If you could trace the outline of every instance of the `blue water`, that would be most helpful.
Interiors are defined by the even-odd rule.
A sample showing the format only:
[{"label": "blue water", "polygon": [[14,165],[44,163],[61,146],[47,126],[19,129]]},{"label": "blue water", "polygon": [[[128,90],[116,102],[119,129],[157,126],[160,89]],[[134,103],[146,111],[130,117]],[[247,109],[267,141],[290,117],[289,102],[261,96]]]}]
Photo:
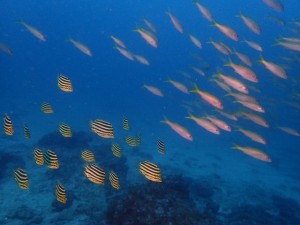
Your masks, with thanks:
[{"label": "blue water", "polygon": [[[201,1],[212,13],[216,21],[237,30],[239,41],[230,40],[202,16],[193,1],[21,1],[0,1],[0,41],[13,50],[13,56],[0,52],[1,115],[10,115],[15,131],[13,137],[1,132],[0,157],[1,167],[0,188],[0,224],[289,224],[293,225],[300,224],[299,137],[281,131],[278,126],[288,127],[300,131],[299,115],[300,103],[299,52],[291,51],[275,45],[277,39],[284,37],[300,38],[300,27],[294,23],[300,20],[298,13],[300,4],[297,0],[284,1],[284,12],[279,13],[265,5],[262,0],[248,1]],[[241,117],[236,121],[229,120],[219,114],[196,94],[185,95],[165,81],[169,78],[180,82],[192,90],[195,82],[202,90],[217,96],[223,102],[225,111],[237,115],[242,111],[252,112],[265,118],[271,127],[264,128]],[[248,86],[251,95],[264,107],[265,113],[254,112],[238,104],[211,80],[220,67],[222,72],[240,80]],[[248,82],[224,65],[230,60],[206,42],[211,40],[224,43],[231,48],[247,55],[253,62],[251,69],[258,75],[259,83]],[[106,184],[102,187],[87,180],[83,173],[85,164],[79,154],[85,148],[90,148],[95,154],[97,163],[107,171]],[[188,106],[194,115],[202,117],[211,114],[227,122],[232,128],[232,132],[221,131],[221,135],[215,135],[198,126],[191,120],[187,120],[188,110],[182,106]],[[61,167],[56,171],[36,165],[33,158],[33,150],[37,146],[45,151],[50,148],[58,153]],[[254,41],[264,47],[263,55],[265,59],[280,65],[287,71],[288,79],[282,79],[273,75],[258,62],[260,54],[246,45],[244,39]],[[138,163],[147,159],[160,167],[163,179],[162,185],[145,179],[138,171]],[[98,118],[111,122],[115,132],[115,140],[108,140],[97,136],[91,131],[90,121]],[[151,47],[134,30],[139,27],[147,28],[144,22],[144,17],[154,24],[157,30],[158,48]],[[110,34],[125,42],[128,50],[149,59],[149,66],[127,59],[116,50]],[[253,158],[230,148],[235,144],[257,148],[269,155],[273,162],[267,163]],[[189,130],[193,136],[193,142],[187,141],[161,122],[165,117]],[[23,167],[29,174],[30,190],[20,190],[14,179],[13,170]],[[61,73],[70,77],[74,90],[71,94],[63,92],[57,87],[57,77]],[[250,31],[237,16],[241,12],[255,21],[261,26],[261,36]],[[256,143],[235,130],[239,127],[256,132],[266,139],[267,145]],[[58,181],[65,186],[69,201],[66,206],[56,201],[54,188]],[[17,21],[21,19],[41,31],[48,41],[42,43]],[[108,173],[112,169],[120,173],[121,189],[115,192],[109,184]],[[58,125],[61,121],[70,125],[74,136],[68,141],[58,133]],[[126,135],[134,135],[141,132],[142,144],[135,148],[128,147],[124,140]],[[85,55],[66,40],[70,37],[86,45],[93,53],[92,57]],[[169,9],[178,19],[184,27],[185,34],[178,33],[166,13]],[[110,146],[113,141],[122,145],[123,158],[117,159],[111,153]],[[157,87],[164,93],[164,97],[155,96],[142,87],[145,83]],[[54,109],[54,114],[48,115],[42,113],[40,109],[42,102],[50,102]],[[164,140],[167,154],[161,155],[156,151],[156,142],[158,138]],[[202,50],[195,47],[188,37],[189,32],[202,41]],[[28,123],[31,133],[31,139],[27,140],[23,137],[23,122]],[[121,129],[124,115],[129,119],[130,132]],[[269,19],[270,15],[282,19],[286,25],[282,26]],[[202,69],[207,76],[202,77],[193,71],[192,65]],[[230,55],[234,63],[242,64],[235,55]],[[183,76],[180,71],[187,73],[190,77]]]}]

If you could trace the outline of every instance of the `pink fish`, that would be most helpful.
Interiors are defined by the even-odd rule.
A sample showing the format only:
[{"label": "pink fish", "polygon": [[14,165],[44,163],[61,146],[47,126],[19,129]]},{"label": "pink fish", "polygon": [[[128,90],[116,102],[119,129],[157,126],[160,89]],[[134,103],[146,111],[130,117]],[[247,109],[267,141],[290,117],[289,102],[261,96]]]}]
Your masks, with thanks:
[{"label": "pink fish", "polygon": [[293,128],[285,127],[280,127],[282,126],[278,127],[278,128],[287,133],[295,136],[300,136],[300,133],[294,129]]},{"label": "pink fish", "polygon": [[128,59],[132,61],[134,61],[134,57],[133,54],[125,49],[122,48],[118,46],[115,46],[115,49],[117,49],[121,55],[122,55]]},{"label": "pink fish", "polygon": [[148,20],[144,18],[143,20],[147,26],[152,32],[156,33],[157,31],[156,27]]},{"label": "pink fish", "polygon": [[212,25],[217,27],[223,34],[229,38],[235,41],[238,41],[239,38],[237,33],[231,28],[225,25],[218,23],[215,21],[214,20]]},{"label": "pink fish", "polygon": [[232,96],[237,100],[246,102],[250,102],[256,104],[258,104],[258,101],[253,97],[246,94],[239,93],[235,93],[231,92],[226,95]]},{"label": "pink fish", "polygon": [[240,17],[248,28],[255,33],[259,35],[260,33],[261,35],[261,30],[259,26],[255,21],[248,17],[243,15],[241,12],[240,15],[237,17]]},{"label": "pink fish", "polygon": [[139,33],[142,38],[150,45],[155,48],[157,48],[158,44],[158,43],[157,39],[155,35],[149,31],[146,30],[142,28],[137,28],[135,31]]},{"label": "pink fish", "polygon": [[44,35],[37,29],[33,27],[25,22],[21,20],[21,21],[18,22],[21,24],[30,32],[36,37],[40,40],[42,41],[46,41],[46,39]]},{"label": "pink fish", "polygon": [[230,48],[228,46],[221,42],[220,42],[211,41],[207,43],[211,43],[217,50],[223,54],[228,55],[232,54],[232,52]]},{"label": "pink fish", "polygon": [[189,37],[193,44],[197,47],[201,49],[202,47],[201,41],[193,35],[191,34],[189,34]]},{"label": "pink fish", "polygon": [[243,101],[238,100],[235,102],[237,102],[248,108],[258,112],[264,113],[265,111],[263,108],[263,107],[256,103],[254,103]]},{"label": "pink fish", "polygon": [[135,54],[135,55],[132,56],[136,59],[136,60],[142,64],[146,65],[150,65],[150,62],[144,57],[140,55]]},{"label": "pink fish", "polygon": [[191,134],[187,129],[176,123],[172,122],[165,117],[163,121],[160,122],[165,123],[168,125],[178,134],[182,137],[190,141],[193,141],[193,138]]},{"label": "pink fish", "polygon": [[236,149],[241,151],[246,154],[256,159],[266,162],[272,162],[272,161],[268,155],[260,150],[250,147],[246,147],[235,145],[232,148],[232,149]]},{"label": "pink fish", "polygon": [[210,122],[210,121],[203,118],[196,117],[190,114],[188,117],[185,118],[192,119],[195,123],[196,121],[196,124],[200,126],[206,130],[214,134],[220,135],[220,131],[217,126]]},{"label": "pink fish", "polygon": [[167,82],[171,83],[173,86],[182,92],[186,94],[189,94],[189,92],[187,87],[181,83],[180,82],[169,79],[168,78]]},{"label": "pink fish", "polygon": [[204,18],[211,22],[213,21],[213,17],[210,11],[205,7],[197,1],[196,0],[196,5],[200,13],[202,14]]},{"label": "pink fish", "polygon": [[266,128],[270,127],[269,126],[269,125],[265,119],[257,115],[250,113],[244,112],[240,112],[239,114],[246,117],[248,119],[257,124]]},{"label": "pink fish", "polygon": [[263,48],[257,43],[252,41],[244,40],[245,43],[250,47],[260,52],[264,51],[263,50]]},{"label": "pink fish", "polygon": [[247,86],[245,85],[240,81],[232,77],[224,75],[225,74],[218,73],[217,76],[221,79],[229,86],[234,89],[243,93],[246,94],[249,92]]},{"label": "pink fish", "polygon": [[70,38],[66,41],[69,41],[77,48],[82,52],[87,55],[90,56],[92,56],[92,53],[88,47],[83,44],[79,42],[74,40],[75,39]]},{"label": "pink fish", "polygon": [[239,120],[238,119],[236,116],[230,113],[225,112],[220,110],[216,110],[219,114],[227,118],[228,119],[235,121]]},{"label": "pink fish", "polygon": [[268,61],[266,61],[261,55],[259,62],[261,62],[265,67],[265,68],[275,75],[281,78],[286,79],[287,79],[287,75],[284,69],[278,65],[275,64],[275,63]]},{"label": "pink fish", "polygon": [[249,138],[254,141],[262,144],[266,144],[266,143],[265,139],[256,133],[255,133],[251,131],[240,128],[236,131],[238,131],[242,133]]},{"label": "pink fish", "polygon": [[125,43],[118,38],[112,35],[110,35],[110,37],[114,42],[114,43],[124,49],[126,48],[126,47]]},{"label": "pink fish", "polygon": [[153,94],[158,96],[163,97],[164,95],[161,90],[156,87],[152,86],[151,86],[144,84],[143,87],[147,89],[147,90]]},{"label": "pink fish", "polygon": [[183,27],[179,21],[170,11],[170,10],[167,12],[165,13],[170,17],[171,21],[178,32],[183,33],[184,31]]},{"label": "pink fish", "polygon": [[202,99],[211,105],[219,109],[223,109],[223,105],[220,100],[216,97],[206,92],[204,92],[200,91],[197,85],[195,83],[195,89],[190,92],[193,92],[199,94]]},{"label": "pink fish", "polygon": [[231,131],[231,127],[225,122],[224,121],[212,116],[206,116],[207,119],[219,128],[226,131],[230,132]]},{"label": "pink fish", "polygon": [[248,56],[239,52],[235,50],[234,51],[234,55],[235,53],[237,57],[244,63],[249,66],[252,66],[252,62]]},{"label": "pink fish", "polygon": [[256,74],[251,70],[248,68],[241,65],[236,64],[234,63],[230,60],[228,64],[225,64],[225,66],[229,66],[234,69],[235,72],[245,79],[249,81],[257,83],[258,81]]},{"label": "pink fish", "polygon": [[281,1],[279,0],[263,0],[264,3],[269,7],[278,12],[282,12],[284,11],[284,7]]}]

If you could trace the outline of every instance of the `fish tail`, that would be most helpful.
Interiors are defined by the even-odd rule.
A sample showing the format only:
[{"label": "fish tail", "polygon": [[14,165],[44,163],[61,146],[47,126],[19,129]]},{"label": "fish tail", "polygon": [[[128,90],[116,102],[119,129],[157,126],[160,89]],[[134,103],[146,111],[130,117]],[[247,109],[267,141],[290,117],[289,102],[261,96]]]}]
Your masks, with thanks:
[{"label": "fish tail", "polygon": [[199,91],[200,91],[200,90],[197,85],[197,84],[194,83],[194,88],[196,88],[192,90],[189,92],[195,93]]},{"label": "fish tail", "polygon": [[24,23],[23,19],[19,19],[15,22],[17,23],[22,24],[24,24]]},{"label": "fish tail", "polygon": [[214,19],[213,18],[212,23],[210,26],[216,26],[218,24],[216,20]]},{"label": "fish tail", "polygon": [[233,142],[233,147],[232,145],[231,149],[238,150],[239,150],[239,145],[238,145],[234,143]]},{"label": "fish tail", "polygon": [[223,66],[232,66],[233,62],[230,57],[228,57],[229,61],[228,63]]},{"label": "fish tail", "polygon": [[166,116],[163,116],[164,120],[159,121],[162,123],[167,123],[168,119]]}]

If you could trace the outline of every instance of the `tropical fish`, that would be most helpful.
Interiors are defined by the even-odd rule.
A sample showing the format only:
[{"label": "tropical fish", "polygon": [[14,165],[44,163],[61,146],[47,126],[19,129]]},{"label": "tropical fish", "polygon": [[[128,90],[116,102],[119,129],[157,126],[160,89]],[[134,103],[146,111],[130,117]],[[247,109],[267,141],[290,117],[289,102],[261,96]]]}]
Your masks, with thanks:
[{"label": "tropical fish", "polygon": [[283,46],[285,48],[290,50],[299,52],[300,50],[300,43],[290,42],[283,41],[279,41],[275,44],[278,45]]},{"label": "tropical fish", "polygon": [[42,102],[41,109],[43,113],[49,114],[54,112],[52,106],[51,107],[50,103],[44,102],[43,104]]},{"label": "tropical fish", "polygon": [[220,31],[226,36],[231,39],[235,41],[238,41],[239,40],[238,33],[237,35],[236,31],[229,27],[225,25],[218,23],[215,21],[214,20],[212,25],[218,28],[219,30]]},{"label": "tropical fish", "polygon": [[123,121],[122,126],[124,130],[129,130],[129,125],[127,117],[123,117]]},{"label": "tropical fish", "polygon": [[164,154],[165,154],[166,149],[165,146],[164,142],[160,139],[158,139],[157,142],[157,148],[159,153]]},{"label": "tropical fish", "polygon": [[236,102],[237,102],[248,108],[257,112],[265,113],[263,112],[265,112],[264,108],[257,103],[255,103],[244,101],[236,100]]},{"label": "tropical fish", "polygon": [[56,197],[57,201],[62,202],[60,203],[66,204],[67,200],[66,192],[64,187],[60,184],[57,184],[56,187]]},{"label": "tropical fish", "polygon": [[15,179],[17,182],[21,190],[22,189],[28,189],[29,185],[28,179],[28,175],[26,171],[20,168],[19,168],[14,171]]},{"label": "tropical fish", "polygon": [[116,143],[112,143],[111,149],[113,154],[114,155],[119,158],[121,157],[121,146],[120,145]]},{"label": "tropical fish", "polygon": [[71,38],[70,38],[66,40],[70,42],[75,46],[75,47],[85,54],[89,56],[92,56],[92,52],[91,51],[87,46],[83,44],[78,41],[75,40]]},{"label": "tropical fish", "polygon": [[34,151],[34,158],[37,165],[44,165],[44,155],[42,151],[43,150],[38,149],[40,148],[35,148]]},{"label": "tropical fish", "polygon": [[217,126],[210,122],[210,121],[203,118],[192,116],[194,115],[188,114],[190,115],[185,118],[192,119],[197,124],[206,130],[214,134],[220,135],[220,131]]},{"label": "tropical fish", "polygon": [[249,95],[240,93],[235,93],[231,92],[226,95],[231,96],[233,96],[236,100],[246,102],[250,102],[255,104],[259,104],[255,98]]},{"label": "tropical fish", "polygon": [[110,37],[114,42],[114,43],[124,49],[126,48],[126,47],[125,43],[118,38],[112,35],[110,35]]},{"label": "tropical fish", "polygon": [[95,120],[90,122],[92,131],[94,132],[101,137],[106,138],[114,138],[114,131],[111,123],[108,122],[103,120],[97,119]]},{"label": "tropical fish", "polygon": [[258,134],[254,132],[240,128],[236,131],[238,131],[242,133],[249,138],[254,141],[262,144],[266,144],[266,143],[265,139]]},{"label": "tropical fish", "polygon": [[18,22],[23,25],[27,30],[40,40],[42,41],[46,41],[46,39],[44,35],[37,29],[32,26],[21,20]]},{"label": "tropical fish", "polygon": [[260,52],[264,51],[263,50],[263,48],[257,43],[252,41],[246,40],[243,41],[250,47]]},{"label": "tropical fish", "polygon": [[230,132],[231,131],[231,127],[225,122],[224,121],[217,118],[213,116],[206,116],[207,119],[219,128],[226,131]]},{"label": "tropical fish", "polygon": [[272,161],[268,155],[260,150],[250,147],[247,147],[235,145],[231,148],[239,150],[248,155],[256,159],[261,160],[265,162],[272,162]]},{"label": "tropical fish", "polygon": [[207,42],[213,45],[215,49],[216,49],[220,52],[225,55],[229,55],[233,53],[232,52],[230,48],[228,46],[221,42],[217,42],[210,40],[212,41]]},{"label": "tropical fish", "polygon": [[139,163],[139,171],[149,180],[156,182],[162,182],[161,174],[160,170],[157,165],[148,161],[144,161],[144,162]]},{"label": "tropical fish", "polygon": [[223,109],[223,105],[220,100],[216,97],[207,92],[200,91],[200,90],[196,84],[195,85],[194,84],[195,88],[195,89],[191,91],[191,92],[199,94],[200,97],[209,104],[219,109]]},{"label": "tropical fish", "polygon": [[234,51],[233,53],[244,63],[249,66],[252,66],[253,63],[252,62],[248,56],[235,50]]},{"label": "tropical fish", "polygon": [[31,137],[30,131],[28,126],[25,122],[23,126],[23,133],[25,138],[28,139]]},{"label": "tropical fish", "polygon": [[57,154],[53,151],[49,149],[48,149],[46,153],[44,155],[44,161],[48,168],[54,169],[58,169],[59,168],[59,164]]},{"label": "tropical fish", "polygon": [[152,32],[156,33],[157,31],[156,27],[152,24],[154,23],[151,23],[148,19],[144,18],[143,20],[147,26]]},{"label": "tropical fish", "polygon": [[230,63],[225,64],[225,66],[229,66],[238,74],[245,79],[252,82],[258,82],[258,80],[256,75],[253,71],[248,68],[238,64],[233,63],[230,59],[229,62]]},{"label": "tropical fish", "polygon": [[198,74],[202,76],[206,76],[205,75],[204,71],[197,67],[193,66],[192,65],[192,69]]},{"label": "tropical fish", "polygon": [[58,86],[62,91],[67,92],[73,92],[73,89],[71,81],[69,78],[62,74],[59,74],[58,79]]},{"label": "tropical fish", "polygon": [[291,135],[298,136],[300,136],[300,133],[299,132],[292,128],[279,126],[278,128],[283,131]]},{"label": "tropical fish", "polygon": [[147,90],[153,94],[158,96],[163,97],[164,95],[162,91],[156,87],[144,84],[143,87],[147,89]]},{"label": "tropical fish", "polygon": [[59,130],[62,136],[67,137],[67,138],[72,137],[72,133],[71,129],[69,125],[65,123],[60,123],[59,126]]},{"label": "tropical fish", "polygon": [[286,79],[287,79],[287,74],[285,70],[280,66],[275,64],[275,63],[268,61],[265,60],[261,54],[260,58],[259,62],[260,62],[264,65],[267,70],[268,70],[273,74],[281,78]]},{"label": "tropical fish", "polygon": [[0,50],[7,54],[12,56],[14,54],[12,49],[5,44],[0,42]]},{"label": "tropical fish", "polygon": [[218,72],[217,76],[224,81],[227,85],[236,90],[243,93],[247,94],[249,92],[247,86],[240,81],[232,77],[224,75],[225,74],[219,73]]},{"label": "tropical fish", "polygon": [[204,6],[201,4],[196,0],[194,1],[199,11],[203,16],[206,19],[211,22],[214,20],[212,15],[210,11]]},{"label": "tropical fish", "polygon": [[13,135],[14,131],[12,122],[9,116],[5,114],[4,116],[4,120],[2,121],[4,121],[3,125],[4,127],[4,131],[6,135]]},{"label": "tropical fish", "polygon": [[155,48],[159,47],[158,46],[158,41],[155,35],[151,32],[143,28],[137,28],[135,31],[139,33],[142,38],[150,45]]},{"label": "tropical fish", "polygon": [[171,129],[172,129],[178,134],[182,137],[188,140],[189,141],[193,141],[193,138],[191,134],[187,129],[176,123],[172,122],[165,117],[163,121],[160,122],[165,123],[171,127]]},{"label": "tropical fish", "polygon": [[201,49],[202,48],[202,44],[200,40],[198,38],[191,34],[188,34],[189,37],[193,44],[197,47]]},{"label": "tropical fish", "polygon": [[231,120],[236,121],[239,119],[234,115],[230,113],[228,113],[224,111],[220,110],[216,110],[219,114]]},{"label": "tropical fish", "polygon": [[127,136],[125,137],[125,141],[129,146],[133,147],[137,146],[137,142],[135,138],[132,136]]},{"label": "tropical fish", "polygon": [[269,126],[269,125],[265,119],[260,116],[259,116],[255,114],[244,112],[240,112],[239,114],[246,117],[248,119],[257,124],[266,128],[270,127]]},{"label": "tropical fish", "polygon": [[120,189],[119,179],[118,178],[115,172],[114,171],[110,171],[109,179],[112,187],[117,190]]},{"label": "tropical fish", "polygon": [[150,62],[144,57],[140,55],[134,54],[133,57],[140,63],[144,65],[150,65]]},{"label": "tropical fish", "polygon": [[172,14],[170,10],[167,12],[165,13],[170,17],[171,21],[175,28],[178,32],[183,33],[184,31],[183,27],[178,19]]},{"label": "tropical fish", "polygon": [[132,61],[134,61],[134,55],[129,51],[118,46],[113,47],[118,50],[120,54],[127,58],[128,59]]},{"label": "tropical fish", "polygon": [[269,7],[274,10],[278,12],[283,12],[284,10],[284,6],[280,0],[263,0],[264,3]]},{"label": "tropical fish", "polygon": [[89,164],[85,166],[85,170],[84,173],[87,178],[92,182],[98,184],[102,184],[102,186],[105,182],[105,171],[101,168],[95,164]]},{"label": "tropical fish", "polygon": [[250,30],[259,35],[260,33],[261,35],[261,30],[259,26],[254,20],[249,17],[246,16],[241,13],[240,14],[238,17],[240,17],[243,21],[244,23]]},{"label": "tropical fish", "polygon": [[91,162],[95,162],[95,157],[93,152],[89,150],[85,149],[87,150],[84,150],[81,154],[82,159],[85,161],[90,163]]},{"label": "tropical fish", "polygon": [[183,84],[177,81],[171,80],[173,79],[168,79],[167,82],[171,83],[175,88],[182,92],[186,94],[189,94],[188,88]]}]

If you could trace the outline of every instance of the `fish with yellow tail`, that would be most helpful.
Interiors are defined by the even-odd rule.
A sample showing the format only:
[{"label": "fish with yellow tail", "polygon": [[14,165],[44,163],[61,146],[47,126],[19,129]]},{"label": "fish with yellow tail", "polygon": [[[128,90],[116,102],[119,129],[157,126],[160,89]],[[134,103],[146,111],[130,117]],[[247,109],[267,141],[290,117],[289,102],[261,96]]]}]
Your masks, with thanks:
[{"label": "fish with yellow tail", "polygon": [[203,118],[197,117],[191,114],[188,114],[190,115],[185,118],[190,119],[192,119],[195,123],[203,128],[208,131],[214,134],[219,135],[220,133],[220,129],[219,131],[218,127],[208,120]]},{"label": "fish with yellow tail", "polygon": [[258,79],[255,73],[250,69],[242,65],[237,64],[233,63],[231,59],[229,59],[229,62],[224,66],[228,66],[230,67],[238,74],[243,78],[249,81],[256,83],[258,82]]},{"label": "fish with yellow tail", "polygon": [[271,158],[265,153],[260,150],[256,149],[251,147],[241,146],[234,144],[235,145],[231,148],[234,149],[239,150],[243,152],[243,153],[248,155],[256,159],[266,162],[272,162]]},{"label": "fish with yellow tail", "polygon": [[223,109],[223,105],[220,100],[216,97],[212,95],[209,93],[201,91],[200,90],[196,84],[194,84],[195,88],[195,89],[191,91],[191,92],[199,94],[201,98],[209,104],[219,109]]},{"label": "fish with yellow tail", "polygon": [[171,127],[171,129],[172,129],[178,134],[182,137],[189,141],[193,141],[193,138],[191,134],[187,129],[180,125],[176,123],[172,122],[165,117],[164,116],[164,120],[160,122],[165,123]]}]

